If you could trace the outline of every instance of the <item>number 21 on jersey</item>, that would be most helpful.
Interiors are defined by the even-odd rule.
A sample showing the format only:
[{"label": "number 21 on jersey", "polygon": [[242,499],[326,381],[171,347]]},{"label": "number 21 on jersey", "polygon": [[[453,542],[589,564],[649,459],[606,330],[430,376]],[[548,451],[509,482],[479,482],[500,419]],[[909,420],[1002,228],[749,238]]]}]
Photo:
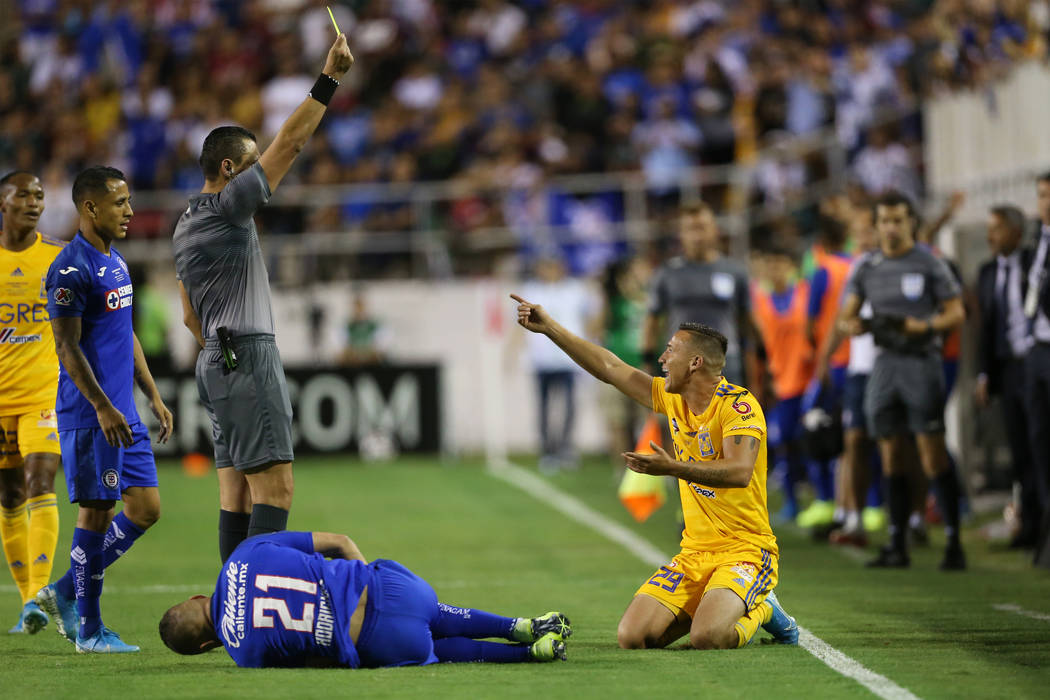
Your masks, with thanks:
[{"label": "number 21 on jersey", "polygon": [[[302,617],[294,618],[286,600],[282,598],[255,596],[253,603],[252,623],[254,628],[274,628],[275,619],[269,614],[274,612],[284,628],[288,630],[308,633],[312,633],[316,606],[311,602],[304,603]],[[288,577],[258,574],[255,578],[254,584],[257,589],[265,593],[270,593],[272,589],[296,591],[312,595],[317,594],[317,583],[310,581]]]}]

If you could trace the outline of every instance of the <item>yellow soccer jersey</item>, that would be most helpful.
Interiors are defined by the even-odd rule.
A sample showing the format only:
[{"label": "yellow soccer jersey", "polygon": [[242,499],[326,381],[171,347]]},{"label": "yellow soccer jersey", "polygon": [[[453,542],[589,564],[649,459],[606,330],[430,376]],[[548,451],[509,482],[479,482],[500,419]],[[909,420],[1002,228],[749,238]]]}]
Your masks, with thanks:
[{"label": "yellow soccer jersey", "polygon": [[0,415],[19,415],[40,407],[54,408],[56,400],[59,367],[53,335],[46,307],[46,295],[44,283],[49,267],[65,244],[37,233],[35,243],[23,251],[13,252],[0,247],[0,378]]},{"label": "yellow soccer jersey", "polygon": [[652,386],[652,398],[654,410],[667,416],[671,430],[676,460],[687,462],[712,461],[723,457],[722,441],[736,435],[755,436],[761,444],[751,480],[747,488],[715,488],[678,480],[685,525],[681,546],[683,550],[706,551],[723,551],[740,545],[754,546],[778,555],[775,537],[769,523],[766,486],[767,472],[767,446],[765,418],[756,398],[746,389],[721,380],[709,405],[699,414],[692,413],[680,395],[666,393],[664,377],[655,377]]}]

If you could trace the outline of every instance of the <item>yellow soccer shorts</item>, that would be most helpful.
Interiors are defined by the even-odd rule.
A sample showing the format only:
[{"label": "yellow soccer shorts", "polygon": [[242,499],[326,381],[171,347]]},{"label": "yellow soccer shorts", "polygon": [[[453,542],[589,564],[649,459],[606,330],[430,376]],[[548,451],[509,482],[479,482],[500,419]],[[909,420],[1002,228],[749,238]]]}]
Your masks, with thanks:
[{"label": "yellow soccer shorts", "polygon": [[0,469],[12,468],[22,466],[24,456],[36,453],[61,454],[58,435],[56,414],[53,408],[40,408],[24,414],[7,416],[0,416]]},{"label": "yellow soccer shorts", "polygon": [[635,592],[655,598],[676,615],[683,611],[693,617],[704,593],[709,590],[722,588],[734,591],[745,602],[745,611],[749,612],[762,602],[775,587],[778,580],[778,564],[776,556],[765,550],[747,546],[718,552],[702,552],[683,550],[666,565],[661,567]]}]

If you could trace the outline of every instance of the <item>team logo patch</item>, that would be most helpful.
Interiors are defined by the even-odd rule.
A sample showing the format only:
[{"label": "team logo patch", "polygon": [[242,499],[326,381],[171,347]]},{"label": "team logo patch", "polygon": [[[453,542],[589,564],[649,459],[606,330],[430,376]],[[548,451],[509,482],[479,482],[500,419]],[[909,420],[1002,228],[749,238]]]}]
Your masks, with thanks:
[{"label": "team logo patch", "polygon": [[55,304],[67,306],[71,303],[73,298],[72,291],[67,288],[56,288],[54,295]]},{"label": "team logo patch", "polygon": [[115,289],[108,290],[105,294],[106,311],[114,311],[123,308],[128,307],[132,305],[132,284],[127,284]]},{"label": "team logo patch", "polygon": [[717,272],[712,274],[711,281],[711,288],[715,296],[722,300],[726,300],[732,297],[735,286],[735,282],[732,275],[724,272]]},{"label": "team logo patch", "polygon": [[901,292],[909,301],[915,301],[921,298],[924,292],[925,282],[925,278],[923,274],[919,273],[907,273],[901,276]]},{"label": "team logo patch", "polygon": [[735,411],[742,415],[745,415],[752,412],[752,408],[748,402],[738,400],[732,404]]},{"label": "team logo patch", "polygon": [[57,433],[53,432],[51,432],[45,439],[48,441],[58,442],[59,440]]},{"label": "team logo patch", "polygon": [[701,456],[706,457],[713,456],[715,453],[709,431],[704,431],[698,434],[697,440]]},{"label": "team logo patch", "polygon": [[736,574],[741,578],[745,579],[749,583],[753,581],[755,573],[755,567],[751,564],[742,562],[732,567],[731,571]]},{"label": "team logo patch", "polygon": [[115,469],[108,469],[102,473],[102,481],[106,488],[115,489],[119,486],[119,475]]}]

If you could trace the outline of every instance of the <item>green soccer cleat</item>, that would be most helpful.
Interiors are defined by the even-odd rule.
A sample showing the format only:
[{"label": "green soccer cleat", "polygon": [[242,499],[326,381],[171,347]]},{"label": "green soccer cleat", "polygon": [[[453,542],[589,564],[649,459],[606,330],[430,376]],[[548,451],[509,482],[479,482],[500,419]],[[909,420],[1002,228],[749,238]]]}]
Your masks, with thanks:
[{"label": "green soccer cleat", "polygon": [[806,528],[811,528],[830,525],[834,520],[835,505],[829,501],[824,501],[816,500],[807,508],[796,516],[796,522],[799,527]]},{"label": "green soccer cleat", "polygon": [[82,638],[78,634],[75,644],[78,653],[131,653],[141,651],[138,646],[126,644],[120,638],[118,634],[103,625],[90,637]]},{"label": "green soccer cleat", "polygon": [[35,602],[55,620],[57,630],[70,642],[76,642],[79,623],[79,616],[77,612],[75,599],[66,599],[58,590],[56,584],[52,583],[42,589],[36,594]]},{"label": "green soccer cleat", "polygon": [[868,506],[862,510],[862,521],[864,528],[867,532],[879,532],[886,528],[886,514],[881,507]]},{"label": "green soccer cleat", "polygon": [[772,616],[769,622],[763,624],[762,628],[773,636],[777,643],[791,645],[798,645],[799,629],[794,618],[787,614],[781,606],[773,590],[766,596],[766,602],[769,602],[772,608]]},{"label": "green soccer cleat", "polygon": [[556,632],[549,632],[531,645],[529,649],[529,655],[532,660],[542,662],[560,660],[564,661],[567,660],[565,643]]},{"label": "green soccer cleat", "polygon": [[562,642],[572,635],[572,631],[569,619],[562,613],[553,611],[535,618],[518,618],[512,633],[512,638],[516,641],[526,643],[535,642],[550,633],[555,633]]}]

